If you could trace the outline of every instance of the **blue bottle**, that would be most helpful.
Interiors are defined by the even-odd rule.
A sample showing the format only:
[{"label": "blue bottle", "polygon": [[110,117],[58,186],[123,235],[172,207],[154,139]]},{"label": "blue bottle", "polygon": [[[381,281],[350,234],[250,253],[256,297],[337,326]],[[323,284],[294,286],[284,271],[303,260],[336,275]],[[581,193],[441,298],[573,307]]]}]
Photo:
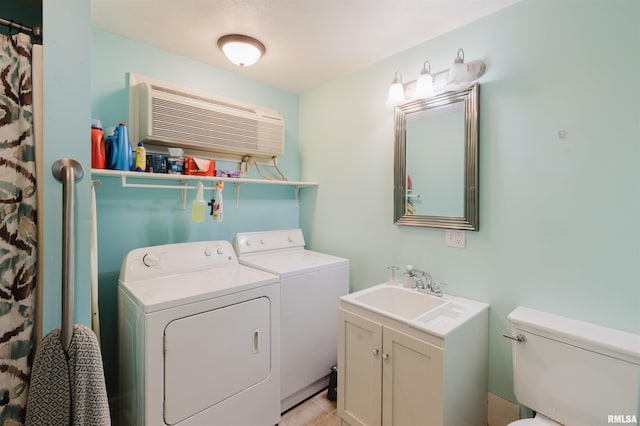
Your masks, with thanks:
[{"label": "blue bottle", "polygon": [[113,135],[107,138],[108,152],[107,164],[108,168],[115,170],[130,171],[133,166],[133,161],[132,146],[129,140],[127,124],[120,122]]}]

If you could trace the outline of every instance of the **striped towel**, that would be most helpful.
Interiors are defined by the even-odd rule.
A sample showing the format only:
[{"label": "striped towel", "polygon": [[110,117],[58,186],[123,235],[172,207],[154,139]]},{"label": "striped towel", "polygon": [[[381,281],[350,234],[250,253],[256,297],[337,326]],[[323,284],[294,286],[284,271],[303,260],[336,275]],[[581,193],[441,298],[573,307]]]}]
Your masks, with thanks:
[{"label": "striped towel", "polygon": [[64,352],[60,338],[60,329],[55,329],[45,336],[38,347],[33,364],[26,414],[26,426],[35,426],[69,425],[78,426],[107,426],[111,424],[100,349],[95,335],[91,329],[81,325],[74,325],[74,332],[68,354]]}]

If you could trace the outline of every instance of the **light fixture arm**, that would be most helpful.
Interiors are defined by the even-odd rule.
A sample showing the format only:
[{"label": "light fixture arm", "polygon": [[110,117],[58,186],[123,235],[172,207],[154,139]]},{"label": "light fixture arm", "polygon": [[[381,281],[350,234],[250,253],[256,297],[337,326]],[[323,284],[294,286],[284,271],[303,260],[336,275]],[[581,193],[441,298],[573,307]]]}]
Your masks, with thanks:
[{"label": "light fixture arm", "polygon": [[422,75],[425,74],[431,74],[431,66],[429,61],[428,60],[424,62],[423,67],[423,68],[420,74]]},{"label": "light fixture arm", "polygon": [[396,71],[394,75],[394,79],[392,80],[391,84],[403,84],[402,80],[402,76],[400,72],[398,71]]}]

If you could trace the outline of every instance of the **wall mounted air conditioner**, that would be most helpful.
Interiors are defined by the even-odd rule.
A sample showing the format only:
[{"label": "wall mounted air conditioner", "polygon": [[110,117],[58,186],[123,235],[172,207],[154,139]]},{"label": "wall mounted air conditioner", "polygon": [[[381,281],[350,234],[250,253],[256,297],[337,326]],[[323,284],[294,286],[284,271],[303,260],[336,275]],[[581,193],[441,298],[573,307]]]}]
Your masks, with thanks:
[{"label": "wall mounted air conditioner", "polygon": [[[157,82],[142,81],[132,85],[131,122],[133,126],[131,138],[132,142],[141,141],[155,145],[217,153],[271,157],[284,155],[284,121],[277,111],[261,107],[198,95]],[[136,79],[130,78],[130,84]]]}]

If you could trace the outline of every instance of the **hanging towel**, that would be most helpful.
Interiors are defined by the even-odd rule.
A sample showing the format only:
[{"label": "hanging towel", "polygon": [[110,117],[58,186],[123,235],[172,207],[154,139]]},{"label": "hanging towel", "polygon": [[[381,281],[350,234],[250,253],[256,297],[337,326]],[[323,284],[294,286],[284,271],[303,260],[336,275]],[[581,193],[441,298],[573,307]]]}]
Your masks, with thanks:
[{"label": "hanging towel", "polygon": [[39,344],[36,353],[32,370],[27,406],[26,419],[26,425],[69,425],[70,404],[70,393],[69,370],[66,357],[60,339],[60,330],[56,329],[45,336]]},{"label": "hanging towel", "polygon": [[34,360],[26,416],[26,426],[72,425],[77,426],[107,426],[111,424],[100,349],[94,333],[87,327],[75,324],[68,355],[64,352],[60,338],[60,329],[55,329],[45,336],[39,345]]}]

